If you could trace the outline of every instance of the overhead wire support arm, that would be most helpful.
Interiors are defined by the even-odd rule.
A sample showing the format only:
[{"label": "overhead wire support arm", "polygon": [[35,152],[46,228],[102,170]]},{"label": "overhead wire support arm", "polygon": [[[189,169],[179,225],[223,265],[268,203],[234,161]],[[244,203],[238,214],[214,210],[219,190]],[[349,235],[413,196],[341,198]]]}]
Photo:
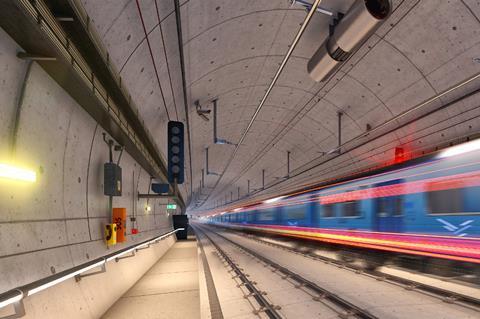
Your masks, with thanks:
[{"label": "overhead wire support arm", "polygon": [[[284,68],[291,56],[308,25],[322,0],[315,0],[311,7],[311,8],[300,27],[283,59],[272,80],[259,103],[247,126],[243,132],[240,139],[236,144],[233,152],[229,158],[214,186],[214,190],[218,186],[225,173],[236,156],[247,135],[270,94],[274,86],[277,82],[284,69]],[[204,202],[204,203],[208,200],[208,196]]]},{"label": "overhead wire support arm", "polygon": [[236,144],[229,141],[228,140],[219,138],[217,134],[217,105],[218,99],[216,98],[212,101],[213,103],[213,140],[214,144],[221,145],[231,145],[236,146]]},{"label": "overhead wire support arm", "polygon": [[[304,7],[307,11],[311,10],[312,4],[309,2],[305,0],[289,0],[291,4],[292,8],[296,3],[298,3]],[[332,11],[319,7],[317,7],[316,10],[316,12],[329,16],[334,16],[335,13]]]},{"label": "overhead wire support arm", "polygon": [[213,175],[217,176],[220,174],[213,172],[209,171],[209,155],[208,157],[209,153],[209,149],[208,146],[205,150],[206,158],[206,174],[209,175]]}]

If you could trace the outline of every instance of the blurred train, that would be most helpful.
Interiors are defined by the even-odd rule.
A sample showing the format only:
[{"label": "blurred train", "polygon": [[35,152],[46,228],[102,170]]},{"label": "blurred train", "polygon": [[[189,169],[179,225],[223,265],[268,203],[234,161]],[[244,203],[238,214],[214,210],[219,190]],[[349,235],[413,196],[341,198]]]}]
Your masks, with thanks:
[{"label": "blurred train", "polygon": [[[440,259],[466,263],[480,270],[480,194],[480,139],[466,143],[455,146],[433,155],[401,164],[387,171],[378,172],[349,180],[271,199],[245,207],[237,208],[232,211],[210,214],[207,218],[210,223],[247,230],[319,241],[341,246],[356,247],[357,252],[367,249],[377,251],[376,256],[403,255],[429,257],[424,259]],[[391,253],[387,254],[378,254],[379,250]]]}]

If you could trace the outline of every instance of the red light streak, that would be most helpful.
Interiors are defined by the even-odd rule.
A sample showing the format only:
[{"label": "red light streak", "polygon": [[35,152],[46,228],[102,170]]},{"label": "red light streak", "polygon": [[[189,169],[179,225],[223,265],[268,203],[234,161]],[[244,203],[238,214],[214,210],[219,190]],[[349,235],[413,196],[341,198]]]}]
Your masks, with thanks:
[{"label": "red light streak", "polygon": [[388,233],[377,232],[324,229],[302,227],[282,226],[233,224],[233,226],[253,229],[285,236],[309,239],[319,241],[337,244],[402,253],[469,262],[476,263],[480,263],[480,238],[472,238],[430,235],[422,234]]}]

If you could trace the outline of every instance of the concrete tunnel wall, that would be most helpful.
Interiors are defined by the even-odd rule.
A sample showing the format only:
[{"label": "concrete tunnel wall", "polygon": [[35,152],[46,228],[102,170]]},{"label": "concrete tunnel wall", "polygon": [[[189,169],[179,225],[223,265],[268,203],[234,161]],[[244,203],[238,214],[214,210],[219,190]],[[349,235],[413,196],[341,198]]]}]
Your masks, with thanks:
[{"label": "concrete tunnel wall", "polygon": [[[145,210],[146,200],[137,200],[137,192],[147,192],[149,187],[149,174],[124,151],[120,164],[123,172],[123,196],[114,198],[112,207],[126,207],[129,216],[136,210],[139,231],[137,235],[130,235],[131,227],[129,217],[127,224],[128,241],[108,249],[103,239],[103,225],[110,222],[112,216],[108,210],[108,197],[103,195],[103,164],[108,161],[108,149],[102,138],[103,129],[52,79],[36,63],[32,64],[27,76],[23,100],[18,106],[21,89],[27,72],[28,62],[18,59],[15,55],[22,49],[0,28],[0,162],[12,162],[37,170],[37,181],[32,184],[0,180],[0,293],[45,277],[130,245],[158,235],[171,229],[171,218],[166,212],[166,206],[150,200],[151,212]],[[130,267],[130,277],[119,271],[120,277],[110,274],[114,278],[126,277],[138,279],[148,268],[144,268],[160,257],[173,242],[170,238],[164,248],[156,248],[150,254],[156,258],[150,258],[145,266]],[[15,153],[9,152],[17,107],[20,108]],[[128,263],[137,264],[136,258],[131,258]],[[98,308],[104,311],[109,308],[104,305]],[[130,287],[125,285],[120,288],[125,291]],[[104,298],[103,303],[115,302]],[[92,318],[102,313],[95,311]]]}]

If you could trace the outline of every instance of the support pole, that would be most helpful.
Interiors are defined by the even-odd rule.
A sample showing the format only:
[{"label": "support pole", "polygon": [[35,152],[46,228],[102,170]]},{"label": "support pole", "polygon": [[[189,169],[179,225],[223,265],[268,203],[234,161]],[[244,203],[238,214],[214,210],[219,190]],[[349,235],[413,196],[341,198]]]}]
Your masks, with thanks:
[{"label": "support pole", "polygon": [[240,187],[237,188],[237,194],[238,192],[237,197],[238,201],[240,198]]},{"label": "support pole", "polygon": [[213,138],[214,136],[213,141],[215,145],[217,142],[217,99],[214,99],[213,102]]},{"label": "support pole", "polygon": [[209,167],[208,162],[209,164],[208,158],[209,160],[208,153],[208,148],[207,146],[205,150],[206,158],[206,172],[208,176],[209,172]]},{"label": "support pole", "polygon": [[250,193],[250,180],[247,180],[247,195],[251,194]]},{"label": "support pole", "polygon": [[287,180],[290,176],[290,153],[292,152],[288,151],[287,152]]},{"label": "support pole", "polygon": [[337,113],[338,117],[338,154],[342,153],[341,152],[342,138],[341,133],[342,135],[342,120],[343,112],[339,112]]},{"label": "support pole", "polygon": [[262,189],[265,189],[265,169],[262,169]]},{"label": "support pole", "polygon": [[205,170],[203,169],[200,171],[202,172],[201,187],[203,188],[205,187],[204,178],[205,174]]}]

